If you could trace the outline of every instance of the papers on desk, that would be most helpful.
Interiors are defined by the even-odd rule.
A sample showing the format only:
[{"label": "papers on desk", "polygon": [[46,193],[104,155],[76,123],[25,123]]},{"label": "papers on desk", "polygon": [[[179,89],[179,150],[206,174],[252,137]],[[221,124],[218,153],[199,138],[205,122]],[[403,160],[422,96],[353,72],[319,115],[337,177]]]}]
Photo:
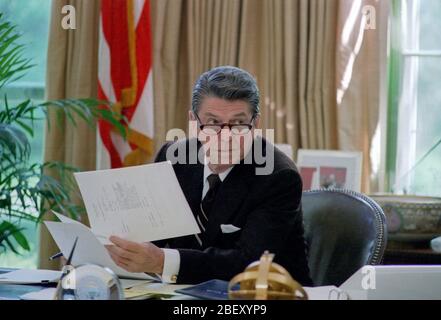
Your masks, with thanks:
[{"label": "papers on desk", "polygon": [[[169,298],[175,296],[180,296],[174,290],[181,289],[187,287],[187,285],[179,285],[159,283],[146,283],[144,282],[124,289],[125,300],[136,300],[158,298]],[[25,300],[53,300],[56,288],[45,288],[45,289],[33,292],[28,293],[21,296],[20,295],[20,299]]]},{"label": "papers on desk", "polygon": [[151,283],[147,284],[143,284],[124,289],[125,299],[128,300],[155,299],[168,299],[172,297],[177,297],[181,295],[175,291],[191,286],[189,285],[181,285],[161,283]]},{"label": "papers on desk", "polygon": [[339,287],[326,287],[304,288],[312,300],[398,300],[421,300],[419,299],[441,300],[441,266],[437,265],[370,265],[362,267],[358,270]]},{"label": "papers on desk", "polygon": [[126,289],[138,286],[147,284],[152,282],[149,280],[131,279],[121,279],[120,277],[120,280],[122,288]]},{"label": "papers on desk", "polygon": [[[196,298],[180,294],[184,289],[194,287],[191,285],[180,285],[160,283],[154,283],[138,282],[138,283],[128,287],[123,284],[125,299],[128,300],[136,300],[157,298],[174,299],[194,299]],[[309,300],[336,300],[347,299],[347,296],[339,294],[340,290],[334,286],[324,286],[322,287],[306,287],[304,288],[308,295]],[[24,300],[52,300],[55,292],[55,288],[47,288],[42,290],[25,294],[19,297]]]},{"label": "papers on desk", "polygon": [[9,272],[0,274],[0,284],[38,284],[57,283],[61,275],[61,271],[45,270],[23,269],[16,270]]},{"label": "papers on desk", "polygon": [[441,300],[441,266],[437,265],[376,265],[374,266],[365,266],[356,272],[340,286],[341,290],[347,293],[351,300],[417,300],[421,299],[432,300]]},{"label": "papers on desk", "polygon": [[319,287],[304,287],[305,292],[308,294],[308,299],[311,300],[348,300],[349,298],[347,294],[337,287],[335,286],[321,286]]},{"label": "papers on desk", "polygon": [[143,273],[130,273],[117,266],[113,261],[103,245],[111,243],[108,239],[112,234],[136,242],[146,242],[195,234],[200,232],[198,225],[182,191],[170,161],[152,164],[118,169],[84,172],[75,174],[86,208],[91,227],[89,228],[79,222],[54,212],[61,222],[45,221],[46,226],[65,257],[69,256],[74,240],[78,237],[78,241],[72,263],[76,265],[88,263],[96,264],[111,268],[118,276],[139,279],[156,279]]}]

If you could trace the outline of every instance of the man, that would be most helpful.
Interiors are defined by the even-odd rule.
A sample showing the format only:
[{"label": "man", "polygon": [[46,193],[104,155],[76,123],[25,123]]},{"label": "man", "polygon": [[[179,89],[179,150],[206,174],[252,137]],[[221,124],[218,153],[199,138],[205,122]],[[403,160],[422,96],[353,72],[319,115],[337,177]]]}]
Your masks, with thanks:
[{"label": "man", "polygon": [[[275,254],[275,260],[289,271],[293,278],[304,285],[311,285],[307,263],[301,207],[302,182],[294,163],[287,157],[263,138],[254,138],[254,130],[259,127],[259,93],[255,80],[249,73],[237,68],[228,66],[215,68],[201,75],[193,90],[192,109],[189,113],[190,120],[198,122],[198,140],[187,139],[164,145],[158,153],[156,161],[172,160],[177,178],[201,230],[200,234],[150,243],[135,243],[114,237],[110,239],[115,245],[108,248],[112,258],[121,267],[132,272],[144,272],[160,274],[165,282],[197,283],[216,278],[228,280],[245,269],[252,262],[258,260],[265,250]],[[267,161],[272,161],[271,171],[258,174],[258,170],[269,164],[256,159],[259,150]],[[191,162],[196,152],[199,156],[197,162]]]}]

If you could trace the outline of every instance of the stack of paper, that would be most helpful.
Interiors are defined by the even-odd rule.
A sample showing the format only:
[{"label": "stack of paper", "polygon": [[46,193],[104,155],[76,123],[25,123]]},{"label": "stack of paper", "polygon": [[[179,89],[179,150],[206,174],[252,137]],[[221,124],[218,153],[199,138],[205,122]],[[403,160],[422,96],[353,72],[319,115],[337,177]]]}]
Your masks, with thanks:
[{"label": "stack of paper", "polygon": [[128,300],[151,299],[166,299],[177,296],[180,296],[180,294],[176,293],[175,290],[181,289],[191,286],[189,285],[180,285],[160,283],[151,283],[147,284],[143,284],[124,289],[125,294],[125,298]]}]

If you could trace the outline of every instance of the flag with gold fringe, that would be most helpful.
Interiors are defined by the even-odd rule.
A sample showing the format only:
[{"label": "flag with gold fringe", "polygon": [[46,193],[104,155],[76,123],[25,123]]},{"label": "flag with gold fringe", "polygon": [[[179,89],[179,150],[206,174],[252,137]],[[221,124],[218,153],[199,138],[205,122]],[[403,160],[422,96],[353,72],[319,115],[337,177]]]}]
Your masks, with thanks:
[{"label": "flag with gold fringe", "polygon": [[125,140],[110,124],[103,121],[99,123],[97,142],[97,169],[115,168],[146,163],[153,153],[153,109],[152,44],[149,0],[101,0],[98,78],[98,98],[112,102],[115,109],[127,118],[130,129]]}]

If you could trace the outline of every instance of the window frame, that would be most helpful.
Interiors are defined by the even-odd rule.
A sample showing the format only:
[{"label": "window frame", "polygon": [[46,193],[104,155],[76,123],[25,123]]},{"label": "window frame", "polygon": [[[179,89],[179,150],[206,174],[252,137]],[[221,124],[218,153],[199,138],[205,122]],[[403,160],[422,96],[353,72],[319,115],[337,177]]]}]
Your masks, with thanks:
[{"label": "window frame", "polygon": [[[420,62],[420,58],[441,58],[441,50],[433,50],[417,49],[407,45],[411,41],[405,41],[403,35],[403,25],[410,25],[409,20],[404,21],[405,19],[403,12],[403,3],[411,4],[414,0],[393,0],[391,6],[388,63],[388,99],[386,129],[386,152],[385,174],[384,181],[385,191],[390,192],[397,193],[395,187],[398,183],[398,179],[409,179],[409,175],[418,164],[423,161],[428,153],[427,151],[420,159],[414,158],[411,162],[413,163],[400,177],[396,177],[397,171],[399,137],[400,127],[400,100],[402,97],[403,81],[410,80],[405,77],[404,65],[411,59],[417,59],[417,66]],[[418,91],[417,84],[414,91],[410,95],[417,95]],[[416,149],[416,141],[412,147]],[[401,183],[408,186],[410,182],[406,183]],[[416,85],[418,82],[418,78],[416,78]],[[416,140],[416,129],[415,131],[415,142]],[[422,1],[418,0],[419,5]],[[417,103],[416,109],[419,107]],[[434,149],[432,147],[429,152]],[[418,69],[416,73],[418,76]]]}]

